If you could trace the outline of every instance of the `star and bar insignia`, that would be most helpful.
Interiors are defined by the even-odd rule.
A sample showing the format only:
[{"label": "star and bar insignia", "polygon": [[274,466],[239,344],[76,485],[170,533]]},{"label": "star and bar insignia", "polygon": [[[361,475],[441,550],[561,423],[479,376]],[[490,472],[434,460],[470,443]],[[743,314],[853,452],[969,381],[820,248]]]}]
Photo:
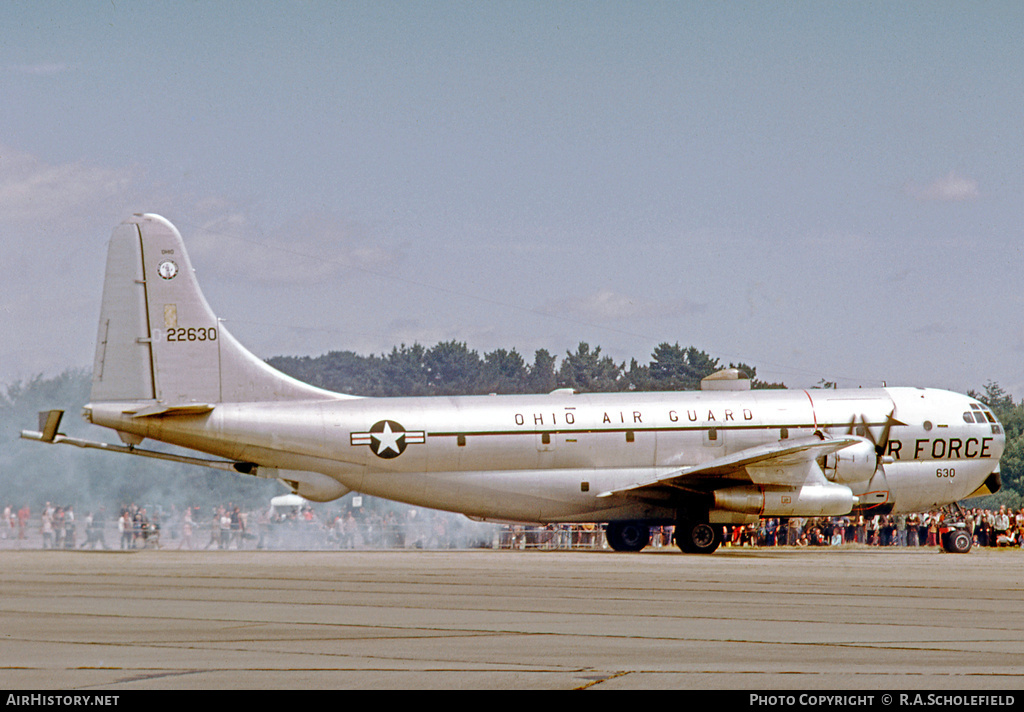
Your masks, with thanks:
[{"label": "star and bar insignia", "polygon": [[423,444],[426,440],[426,431],[406,431],[402,425],[393,420],[381,420],[374,424],[368,432],[353,432],[350,436],[351,446],[368,445],[375,455],[382,458],[389,459],[397,457],[403,453],[409,444]]}]

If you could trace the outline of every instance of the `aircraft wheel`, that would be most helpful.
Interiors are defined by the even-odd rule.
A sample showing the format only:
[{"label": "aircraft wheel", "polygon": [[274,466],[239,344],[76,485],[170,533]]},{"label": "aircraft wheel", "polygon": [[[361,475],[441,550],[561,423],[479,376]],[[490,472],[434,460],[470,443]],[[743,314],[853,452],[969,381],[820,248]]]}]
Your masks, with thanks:
[{"label": "aircraft wheel", "polygon": [[950,553],[968,553],[972,546],[972,536],[962,529],[957,529],[947,533],[943,538],[943,548]]},{"label": "aircraft wheel", "polygon": [[642,522],[610,522],[606,528],[606,538],[610,547],[615,551],[630,552],[638,552],[647,546],[650,541],[650,527]]},{"label": "aircraft wheel", "polygon": [[676,525],[675,536],[677,546],[685,553],[692,553],[709,554],[717,550],[722,541],[721,528],[705,522],[689,522],[681,521]]}]

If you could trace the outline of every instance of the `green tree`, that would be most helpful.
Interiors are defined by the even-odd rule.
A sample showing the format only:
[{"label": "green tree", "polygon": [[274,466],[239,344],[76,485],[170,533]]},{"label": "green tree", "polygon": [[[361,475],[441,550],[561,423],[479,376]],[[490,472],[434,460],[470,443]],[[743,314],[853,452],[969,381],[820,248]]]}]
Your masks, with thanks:
[{"label": "green tree", "polygon": [[767,382],[758,380],[756,376],[757,372],[757,368],[741,362],[736,364],[730,363],[730,368],[736,368],[748,375],[751,381],[751,389],[786,389],[785,383],[780,382]]},{"label": "green tree", "polygon": [[652,359],[647,369],[648,381],[646,389],[659,391],[672,390],[699,390],[702,379],[720,369],[719,360],[692,346],[684,348],[677,343],[673,345],[666,342],[658,345],[652,354]]},{"label": "green tree", "polygon": [[622,386],[621,379],[624,365],[617,365],[609,356],[601,357],[601,347],[591,350],[587,342],[581,342],[578,346],[576,352],[568,352],[558,371],[558,386],[573,388],[582,392],[608,392],[620,390]]},{"label": "green tree", "polygon": [[336,392],[358,395],[384,395],[381,374],[383,361],[381,357],[373,356],[362,356],[350,351],[333,351],[318,357],[286,357],[280,356],[267,360],[271,366],[306,383]]},{"label": "green tree", "polygon": [[477,352],[469,349],[466,343],[453,341],[441,342],[425,352],[423,361],[430,393],[444,395],[472,394],[476,392],[481,382],[481,370],[482,362]]},{"label": "green tree", "polygon": [[429,379],[426,363],[426,348],[415,342],[411,347],[403,344],[399,347],[393,347],[391,353],[384,357],[381,370],[381,388],[384,392],[379,395],[392,396],[418,396],[430,394]]},{"label": "green tree", "polygon": [[549,393],[558,387],[558,383],[555,366],[556,358],[545,349],[538,349],[535,353],[533,364],[528,368],[526,393]]},{"label": "green tree", "polygon": [[510,351],[503,349],[498,349],[484,355],[482,370],[482,392],[504,394],[522,393],[526,389],[529,376],[525,361],[521,355],[514,349]]}]

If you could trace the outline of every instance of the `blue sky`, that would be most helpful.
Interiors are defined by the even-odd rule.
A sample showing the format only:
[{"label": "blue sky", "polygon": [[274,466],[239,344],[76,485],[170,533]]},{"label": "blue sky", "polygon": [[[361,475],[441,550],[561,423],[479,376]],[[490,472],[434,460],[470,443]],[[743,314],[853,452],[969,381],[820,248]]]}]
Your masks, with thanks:
[{"label": "blue sky", "polygon": [[1017,2],[779,3],[324,2],[39,3],[0,4],[0,231],[7,274],[0,284],[0,383],[92,364],[106,243],[112,227],[134,211],[163,213],[181,229],[209,301],[235,335],[262,357],[350,349],[369,355],[406,343],[457,339],[480,351],[516,347],[529,359],[538,347],[561,355],[585,340],[619,360],[645,360],[660,341],[694,345],[722,359],[756,364],[761,377],[803,387],[827,378],[845,386],[899,384],[978,390],[989,379],[1024,397],[1021,273],[1024,193],[1024,69],[1019,48],[1024,6]]}]

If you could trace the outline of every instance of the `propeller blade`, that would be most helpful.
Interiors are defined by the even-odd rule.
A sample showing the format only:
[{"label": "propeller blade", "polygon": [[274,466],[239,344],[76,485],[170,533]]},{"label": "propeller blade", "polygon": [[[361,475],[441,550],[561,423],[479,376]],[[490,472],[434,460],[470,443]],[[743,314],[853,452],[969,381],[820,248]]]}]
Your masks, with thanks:
[{"label": "propeller blade", "polygon": [[888,443],[890,436],[892,426],[897,425],[907,425],[894,418],[895,408],[887,416],[880,437],[876,439],[870,428],[866,418],[862,413],[861,418],[866,436],[874,446],[879,459],[885,456],[888,449]]},{"label": "propeller blade", "polygon": [[860,417],[862,424],[861,428],[864,433],[858,433],[865,437],[875,446],[876,452],[878,451],[878,442],[875,438],[869,426],[869,422],[865,416],[862,413]]},{"label": "propeller blade", "polygon": [[897,422],[894,417],[895,408],[887,417],[882,433],[879,444],[876,447],[879,457],[883,456],[888,448],[888,443],[891,426]]}]

